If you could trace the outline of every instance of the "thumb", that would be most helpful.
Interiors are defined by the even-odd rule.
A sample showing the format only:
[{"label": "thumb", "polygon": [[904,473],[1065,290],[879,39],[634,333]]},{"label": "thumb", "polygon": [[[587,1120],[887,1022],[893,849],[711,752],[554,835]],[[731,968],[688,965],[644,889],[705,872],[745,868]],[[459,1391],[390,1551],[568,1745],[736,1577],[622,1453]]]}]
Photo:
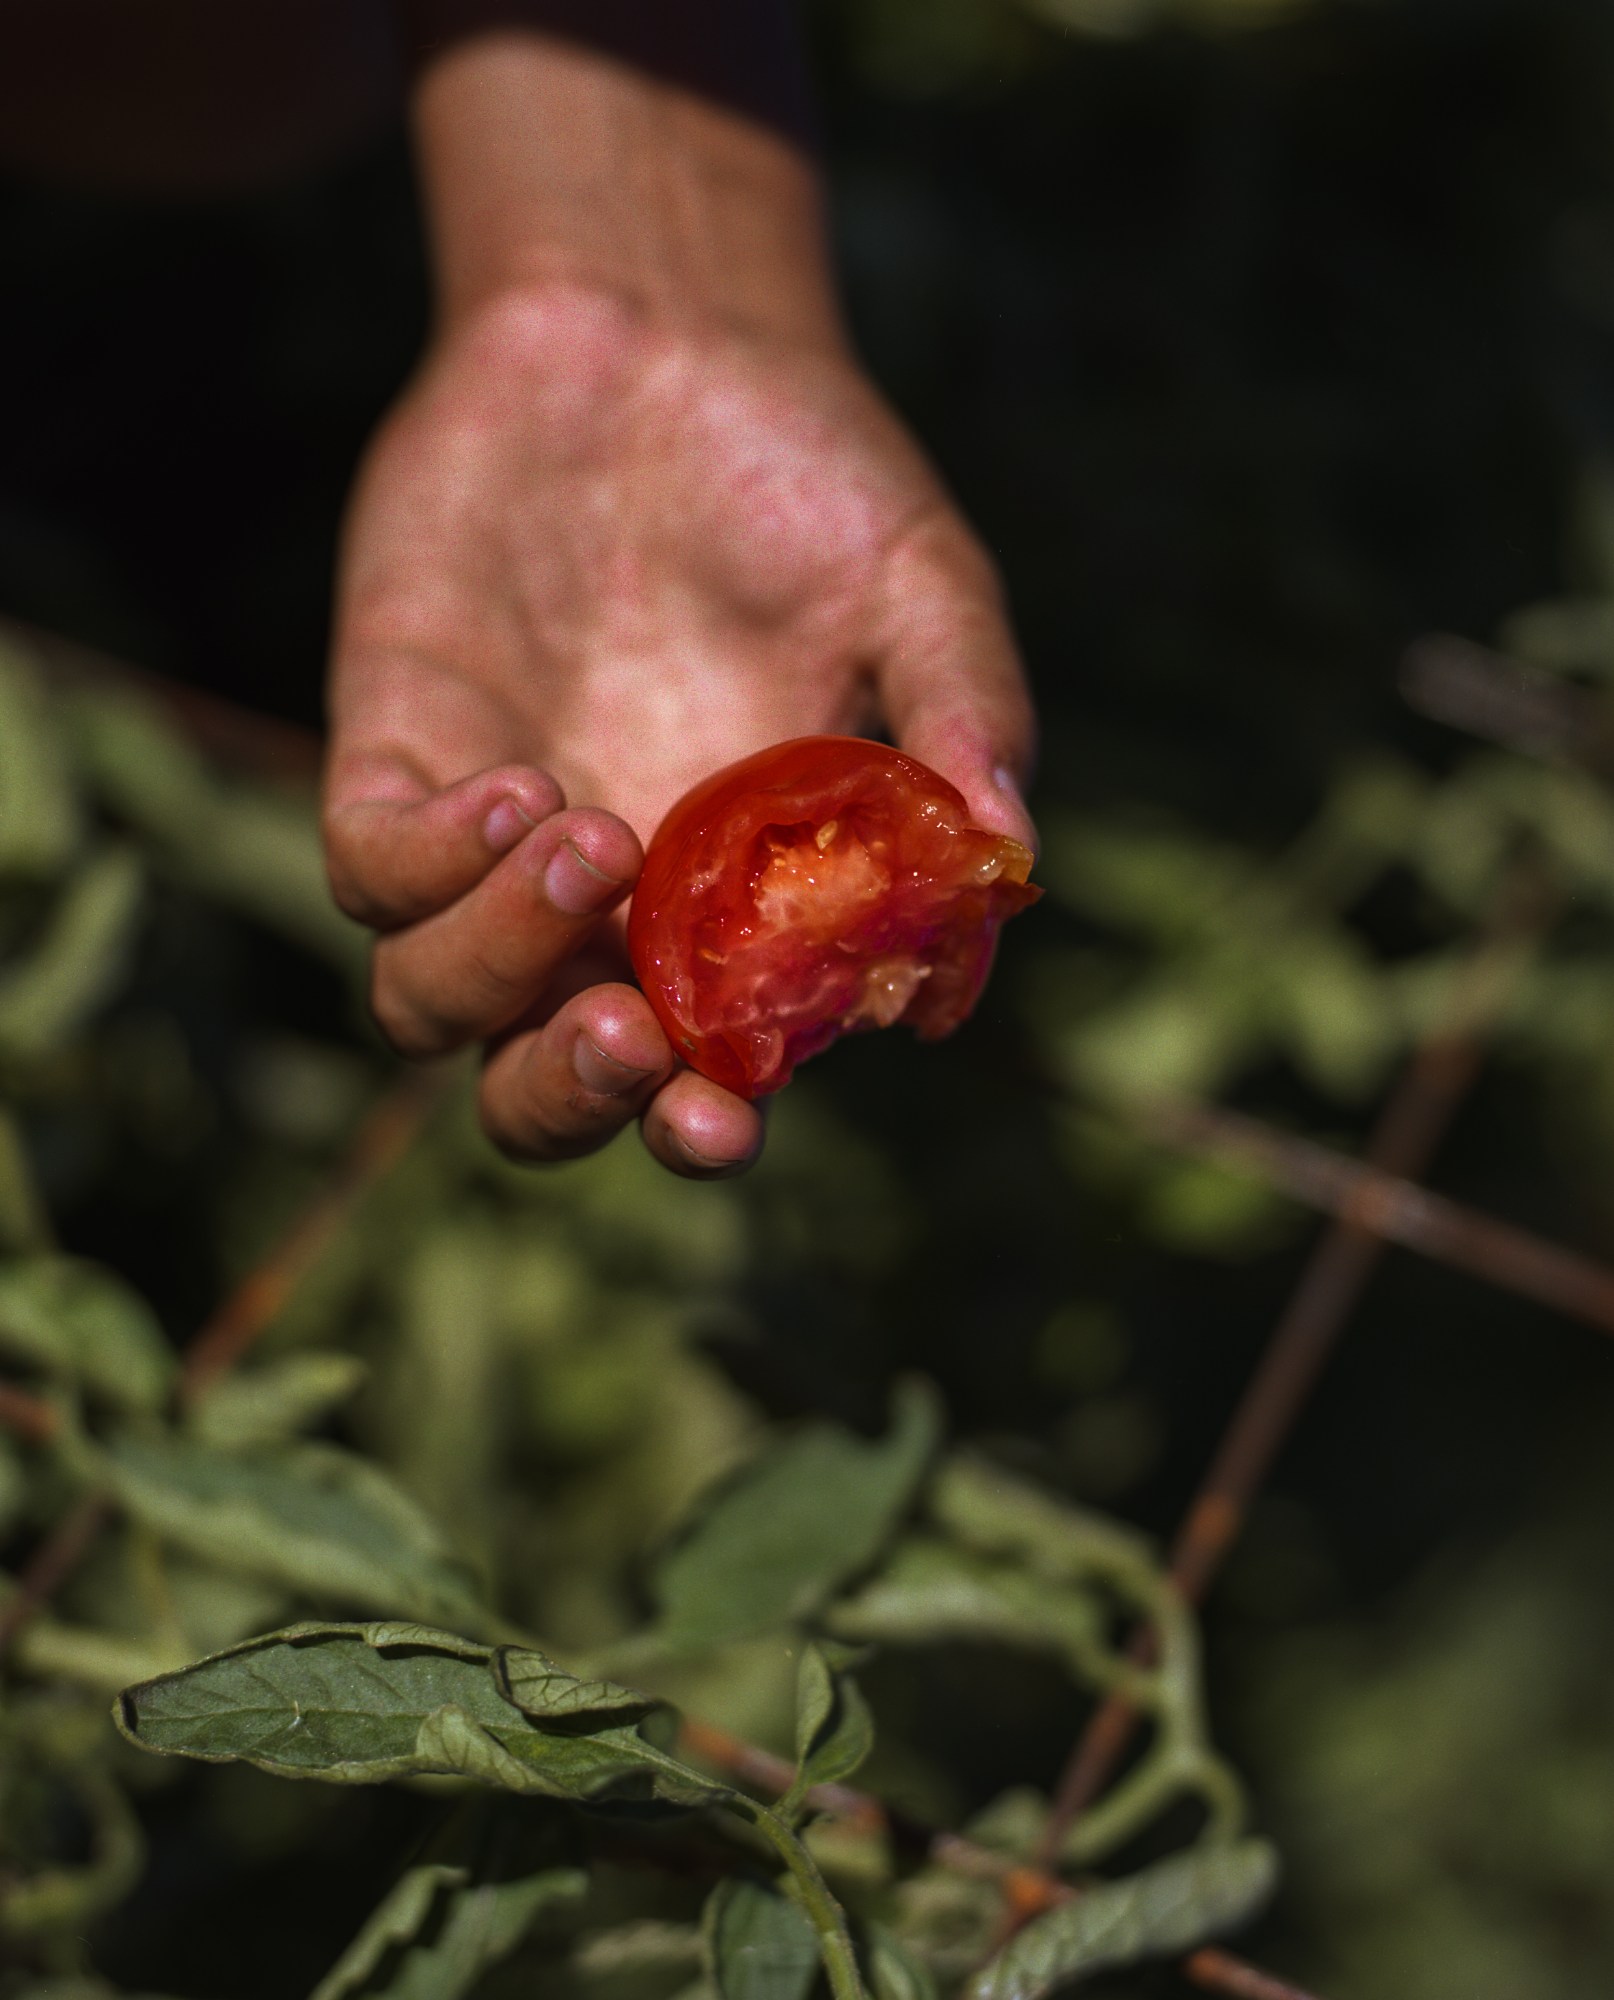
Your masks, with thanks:
[{"label": "thumb", "polygon": [[887,560],[876,674],[882,709],[900,748],[927,764],[959,788],[977,825],[1008,835],[1035,849],[1038,835],[1021,796],[1034,756],[1036,718],[993,566],[960,520],[950,515],[927,523],[898,544]]}]

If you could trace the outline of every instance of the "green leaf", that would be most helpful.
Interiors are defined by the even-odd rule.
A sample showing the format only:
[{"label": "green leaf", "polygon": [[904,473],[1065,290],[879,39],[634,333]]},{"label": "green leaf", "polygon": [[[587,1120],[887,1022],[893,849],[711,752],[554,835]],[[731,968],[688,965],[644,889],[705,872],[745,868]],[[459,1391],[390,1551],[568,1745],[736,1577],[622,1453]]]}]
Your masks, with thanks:
[{"label": "green leaf", "polygon": [[303,1444],[244,1455],[226,1454],[196,1442],[125,1434],[91,1455],[91,1474],[105,1480],[130,1513],[183,1550],[302,1591],[317,1601],[352,1605],[394,1615],[451,1619],[481,1628],[493,1622],[438,1528],[373,1464],[334,1446]]},{"label": "green leaf", "polygon": [[405,1488],[441,1520],[453,1524],[458,1547],[488,1563],[497,1544],[499,1442],[510,1415],[508,1342],[501,1327],[506,1238],[488,1217],[449,1215],[434,1223],[412,1245],[398,1272],[398,1306],[387,1357],[370,1404],[384,1434],[386,1459]]},{"label": "green leaf", "polygon": [[406,1871],[312,1995],[310,2000],[462,2000],[488,1971],[515,1950],[543,1914],[579,1903],[587,1887],[587,1875],[577,1868],[553,1867],[500,1880],[485,1876],[469,1865],[427,1861]]},{"label": "green leaf", "polygon": [[1006,1472],[983,1458],[961,1453],[950,1456],[939,1470],[930,1495],[931,1510],[939,1523],[966,1546],[993,1557],[1013,1557],[1052,1581],[1073,1581],[1096,1575],[1154,1573],[1158,1564],[1148,1538],[1121,1523],[1061,1499]]},{"label": "green leaf", "polygon": [[873,1643],[908,1645],[977,1640],[1039,1650],[1084,1650],[1102,1641],[1106,1622],[1105,1608],[1073,1585],[1059,1585],[1007,1565],[1001,1556],[985,1556],[929,1536],[913,1536],[899,1544],[883,1568],[854,1595],[833,1605],[825,1616],[830,1629],[844,1638]]},{"label": "green leaf", "polygon": [[117,846],[101,851],[69,879],[32,954],[0,979],[0,1054],[21,1064],[39,1059],[69,1042],[120,981],[132,946],[142,887],[141,865],[132,851]]},{"label": "green leaf", "polygon": [[648,1974],[672,1974],[696,1971],[703,1962],[702,1934],[695,1926],[649,1918],[633,1920],[577,1938],[569,1956],[569,1966],[585,1980],[627,1978]]},{"label": "green leaf", "polygon": [[758,1634],[816,1611],[837,1587],[873,1561],[911,1503],[939,1434],[939,1415],[934,1394],[925,1384],[907,1383],[899,1395],[894,1424],[887,1438],[870,1443],[836,1426],[820,1424],[799,1431],[721,1491],[691,1531],[662,1561],[655,1577],[663,1618],[648,1638],[669,1648],[699,1649]]},{"label": "green leaf", "polygon": [[153,1312],[140,1296],[106,1269],[86,1261],[56,1256],[37,1256],[0,1265],[0,1348],[125,1409],[149,1411],[159,1408],[169,1393],[176,1370],[175,1357]]},{"label": "green leaf", "polygon": [[43,676],[32,659],[8,639],[0,637],[0,875],[45,878],[65,867],[79,838],[80,817],[59,736],[46,699]]},{"label": "green leaf", "polygon": [[939,2000],[936,1979],[925,1962],[893,1933],[879,1924],[869,1928],[868,1965],[874,2000]]},{"label": "green leaf", "polygon": [[1277,1880],[1276,1857],[1268,1842],[1248,1840],[1233,1844],[1211,1844],[1171,1858],[1130,1877],[1091,1889],[1035,1918],[979,1972],[966,1989],[966,2000],[1034,2000],[1081,1976],[1187,1950],[1244,1922],[1265,1904]]},{"label": "green leaf", "polygon": [[169,1669],[176,1663],[170,1647],[122,1632],[78,1626],[42,1616],[31,1619],[15,1641],[15,1658],[28,1673],[43,1679],[70,1683],[103,1695],[112,1695],[135,1678],[143,1678]]},{"label": "green leaf", "polygon": [[805,2000],[814,1982],[820,1959],[819,1943],[809,1919],[791,1899],[758,1883],[736,1878],[719,1883],[707,1902],[704,1925],[708,1970],[722,2000]]},{"label": "green leaf", "polygon": [[494,1669],[501,1692],[522,1712],[539,1723],[571,1723],[582,1719],[610,1717],[619,1723],[640,1719],[660,1705],[655,1698],[608,1680],[578,1678],[535,1649],[509,1646],[498,1649]]},{"label": "green leaf", "polygon": [[119,816],[141,833],[176,875],[342,966],[356,971],[367,956],[365,933],[337,911],[329,892],[312,800],[218,777],[152,703],[120,690],[100,689],[73,697],[69,705],[81,755],[100,794]]},{"label": "green leaf", "polygon": [[52,1239],[50,1224],[36,1182],[20,1122],[0,1104],[0,1253],[19,1254],[48,1250]]},{"label": "green leaf", "polygon": [[356,1356],[330,1351],[295,1354],[219,1377],[196,1402],[190,1414],[190,1430],[199,1441],[219,1449],[234,1450],[284,1442],[323,1420],[353,1394],[366,1377],[366,1364]]},{"label": "green leaf", "polygon": [[68,1781],[90,1830],[91,1853],[87,1862],[43,1868],[36,1873],[0,1882],[0,1934],[14,1938],[64,1932],[78,1933],[125,1898],[135,1885],[145,1864],[145,1843],[140,1823],[121,1788],[106,1770],[91,1765],[74,1773]]},{"label": "green leaf", "polygon": [[783,1818],[791,1819],[813,1786],[841,1781],[856,1772],[874,1746],[874,1725],[869,1709],[857,1685],[844,1670],[843,1649],[812,1642],[803,1649],[798,1676],[796,1741],[798,1770],[789,1790],[776,1809]]},{"label": "green leaf", "polygon": [[607,1800],[727,1807],[763,1835],[789,1869],[837,2000],[867,2000],[844,1918],[810,1853],[782,1820],[742,1794],[710,1782],[640,1737],[632,1724],[579,1734],[569,1716],[562,1727],[542,1727],[507,1698],[500,1684],[500,1657],[489,1647],[417,1625],[295,1626],[124,1691],[113,1714],[125,1739],[155,1753],[216,1762],[244,1761],[273,1774],[342,1783],[376,1783],[404,1777],[455,1776],[495,1788],[585,1803]]},{"label": "green leaf", "polygon": [[457,1775],[510,1791],[584,1801],[608,1795],[689,1805],[717,1802],[728,1795],[621,1725],[591,1734],[544,1731],[500,1690],[493,1649],[442,1632],[407,1624],[307,1625],[288,1628],[123,1692],[114,1715],[124,1737],[149,1751],[215,1762],[244,1761],[275,1774],[341,1783],[370,1783],[422,1775]]}]

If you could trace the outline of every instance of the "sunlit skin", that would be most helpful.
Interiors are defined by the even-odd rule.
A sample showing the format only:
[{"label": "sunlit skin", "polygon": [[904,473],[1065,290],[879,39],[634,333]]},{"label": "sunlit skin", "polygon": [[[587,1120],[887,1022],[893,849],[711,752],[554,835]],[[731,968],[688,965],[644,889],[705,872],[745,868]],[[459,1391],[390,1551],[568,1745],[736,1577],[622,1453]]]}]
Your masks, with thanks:
[{"label": "sunlit skin", "polygon": [[[846,344],[827,263],[817,170],[773,125],[541,30],[601,12],[542,0],[503,10],[533,25],[487,32],[478,6],[433,0],[291,0],[282,5],[155,0],[134,28],[113,0],[41,9],[0,0],[13,61],[0,69],[0,155],[39,171],[162,193],[225,192],[292,172],[384,115],[400,22],[417,24],[410,113],[436,293],[436,332],[415,381],[375,441],[353,495],[339,567],[325,825],[330,878],[341,905],[376,930],[373,1007],[384,1032],[410,1056],[485,1044],[481,1112],[497,1144],[534,1161],[586,1152],[638,1117],[653,1154],[678,1173],[721,1175],[754,1159],[763,1136],[756,1108],[677,1064],[651,1009],[626,977],[620,911],[661,814],[697,779],[764,745],[814,732],[883,729],[959,786],[978,825],[1032,840],[1019,792],[1031,748],[1031,716],[990,563]],[[684,40],[733,41],[750,8],[691,11]],[[616,24],[667,25],[655,1],[615,0]]]},{"label": "sunlit skin", "polygon": [[[654,827],[690,784],[760,746],[808,734],[884,728],[961,790],[975,825],[1033,841],[1016,785],[1030,752],[1031,716],[992,569],[925,461],[860,371],[838,331],[809,168],[782,140],[686,99],[670,120],[646,117],[644,80],[527,37],[459,52],[421,87],[420,150],[442,281],[441,326],[420,376],[376,441],[354,498],[342,562],[325,827],[332,879],[342,905],[377,930],[373,1007],[393,1043],[416,1057],[485,1042],[481,1113],[493,1139],[517,1157],[548,1160],[590,1150],[637,1117],[653,1154],[678,1173],[721,1175],[755,1158],[763,1132],[755,1106],[680,1065],[626,965],[619,917]],[[649,146],[644,199],[627,223],[577,162],[616,120],[615,184],[634,186],[636,147]],[[653,193],[671,172],[668,150],[685,149],[684,182],[661,240]],[[525,149],[516,172],[503,120],[515,120]],[[493,175],[479,155],[503,147]]]}]

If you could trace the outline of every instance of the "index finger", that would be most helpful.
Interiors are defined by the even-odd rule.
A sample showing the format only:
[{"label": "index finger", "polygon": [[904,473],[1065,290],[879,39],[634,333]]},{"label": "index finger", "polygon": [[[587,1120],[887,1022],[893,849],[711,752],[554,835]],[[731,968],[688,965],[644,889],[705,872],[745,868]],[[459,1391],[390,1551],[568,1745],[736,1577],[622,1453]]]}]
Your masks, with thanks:
[{"label": "index finger", "polygon": [[363,758],[334,767],[327,789],[323,823],[327,867],[334,896],[345,913],[377,930],[391,930],[442,911],[480,883],[499,858],[566,804],[561,788],[546,772],[529,765],[503,763],[436,790],[402,758]]}]

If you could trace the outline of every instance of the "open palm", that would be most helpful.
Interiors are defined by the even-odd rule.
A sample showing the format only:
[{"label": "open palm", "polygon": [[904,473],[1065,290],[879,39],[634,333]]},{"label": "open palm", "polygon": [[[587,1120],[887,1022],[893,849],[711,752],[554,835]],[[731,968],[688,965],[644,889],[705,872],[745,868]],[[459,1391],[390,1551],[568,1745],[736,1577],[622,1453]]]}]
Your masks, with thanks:
[{"label": "open palm", "polygon": [[990,568],[922,457],[846,354],[654,319],[614,298],[559,288],[501,301],[442,344],[377,440],[356,495],[347,536],[332,683],[333,731],[325,823],[332,878],[343,906],[378,929],[374,1007],[389,1038],[413,1055],[486,1040],[483,1121],[507,1150],[538,1159],[588,1150],[637,1115],[657,1156],[680,1172],[718,1173],[746,1163],[761,1144],[756,1110],[676,1064],[646,1001],[628,984],[617,929],[599,920],[630,892],[645,839],[687,786],[735,758],[792,735],[880,728],[959,785],[980,823],[1029,839],[1015,784],[1029,750],[1030,714]]}]

